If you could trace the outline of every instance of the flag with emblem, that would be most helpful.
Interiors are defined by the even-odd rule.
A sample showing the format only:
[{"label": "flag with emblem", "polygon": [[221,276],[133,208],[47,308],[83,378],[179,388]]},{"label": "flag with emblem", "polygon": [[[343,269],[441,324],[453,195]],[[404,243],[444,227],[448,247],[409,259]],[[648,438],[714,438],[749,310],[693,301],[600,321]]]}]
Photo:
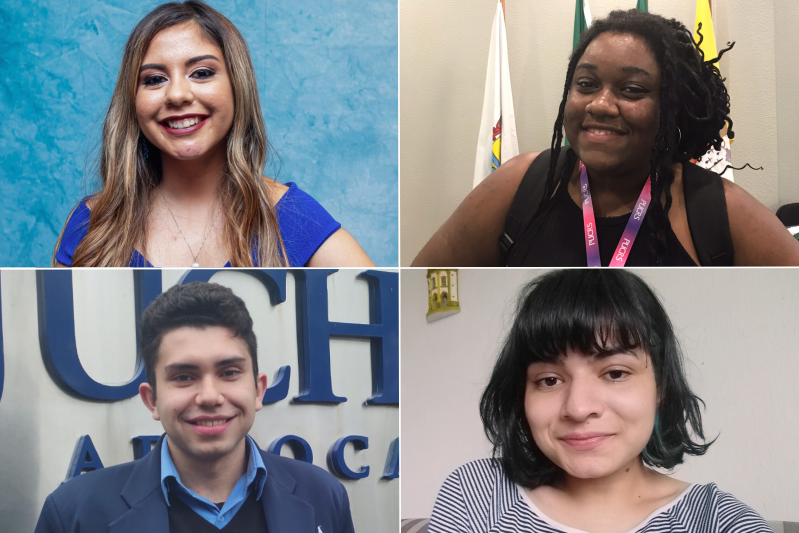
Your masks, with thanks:
[{"label": "flag with emblem", "polygon": [[[703,52],[705,61],[713,60],[718,56],[714,30],[710,0],[697,0],[695,25],[694,30],[694,40]],[[731,165],[731,141],[727,135],[727,126],[726,123],[720,134],[722,138],[722,144],[719,151],[711,146],[706,154],[696,160],[696,164],[720,174],[724,178],[734,181]],[[700,41],[700,31],[702,36]],[[699,28],[701,22],[701,31]]]},{"label": "flag with emblem", "polygon": [[501,3],[497,2],[491,35],[482,114],[477,146],[473,184],[474,188],[502,164],[519,153],[508,63],[507,43],[503,11]]}]

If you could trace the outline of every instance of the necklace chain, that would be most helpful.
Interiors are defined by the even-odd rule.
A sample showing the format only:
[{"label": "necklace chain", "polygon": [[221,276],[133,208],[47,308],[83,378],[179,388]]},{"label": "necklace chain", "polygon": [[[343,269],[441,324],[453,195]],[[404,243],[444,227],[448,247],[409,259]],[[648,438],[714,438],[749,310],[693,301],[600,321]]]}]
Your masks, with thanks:
[{"label": "necklace chain", "polygon": [[[170,214],[180,234],[188,248],[194,260],[192,267],[199,267],[198,258],[208,237],[215,225],[219,210],[215,208],[211,226],[209,229],[207,218],[204,230],[204,237],[197,254],[194,253],[179,225],[162,190],[159,187],[159,191]],[[214,201],[214,206],[217,204]]]}]

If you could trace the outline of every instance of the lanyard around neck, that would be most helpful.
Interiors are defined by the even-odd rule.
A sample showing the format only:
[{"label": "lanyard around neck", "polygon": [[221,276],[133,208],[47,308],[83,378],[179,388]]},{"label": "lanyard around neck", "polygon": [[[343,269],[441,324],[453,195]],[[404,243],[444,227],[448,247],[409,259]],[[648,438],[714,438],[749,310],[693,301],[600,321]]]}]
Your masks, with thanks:
[{"label": "lanyard around neck", "polygon": [[[640,228],[651,201],[651,188],[650,179],[648,178],[643,188],[635,207],[632,212],[609,266],[614,267],[623,267],[626,263],[629,252]],[[595,216],[588,182],[587,169],[581,160],[579,163],[584,230],[587,258],[587,267],[601,267]]]}]

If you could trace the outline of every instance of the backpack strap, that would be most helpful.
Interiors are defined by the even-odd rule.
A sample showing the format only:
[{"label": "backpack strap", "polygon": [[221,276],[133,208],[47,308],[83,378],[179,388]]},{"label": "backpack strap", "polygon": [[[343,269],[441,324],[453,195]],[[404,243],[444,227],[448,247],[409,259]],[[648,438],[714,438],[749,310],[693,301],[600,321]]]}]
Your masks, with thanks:
[{"label": "backpack strap", "polygon": [[719,174],[686,162],[683,166],[683,187],[687,218],[692,238],[701,266],[733,266],[733,250],[723,180]]},{"label": "backpack strap", "polygon": [[[551,159],[551,149],[547,149],[539,154],[534,160],[526,172],[517,190],[506,218],[504,230],[498,241],[503,265],[507,266],[509,258],[517,238],[523,225],[529,224],[536,215],[543,196]],[[572,151],[567,145],[561,148],[556,168],[556,179],[561,173],[567,161],[567,157]]]}]

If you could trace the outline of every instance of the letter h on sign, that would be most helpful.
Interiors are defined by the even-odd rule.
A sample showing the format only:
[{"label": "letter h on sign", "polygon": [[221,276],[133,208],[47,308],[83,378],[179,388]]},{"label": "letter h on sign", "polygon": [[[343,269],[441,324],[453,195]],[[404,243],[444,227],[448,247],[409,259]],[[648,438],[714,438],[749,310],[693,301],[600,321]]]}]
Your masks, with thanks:
[{"label": "letter h on sign", "polygon": [[[331,322],[328,318],[327,278],[337,270],[293,270],[295,281],[299,379],[299,394],[294,401],[312,403],[339,403],[347,401],[345,397],[337,396],[332,391],[330,359],[330,337],[368,338],[371,348],[372,396],[365,403],[377,405],[399,405],[399,309],[397,273],[368,270],[357,276],[368,283],[370,324]],[[36,272],[39,319],[39,339],[46,368],[53,379],[67,393],[82,399],[98,401],[118,401],[138,395],[138,385],[146,380],[144,365],[139,356],[135,376],[123,385],[106,385],[97,382],[88,375],[80,362],[75,334],[72,274],[67,268]],[[157,270],[134,270],[136,330],[144,310],[162,291],[161,272]],[[251,269],[236,271],[258,278],[269,292],[271,304],[276,306],[286,300],[286,270]],[[266,391],[263,403],[272,403],[285,399],[288,393],[291,370],[288,365],[280,368],[273,384]],[[191,269],[180,279],[181,284],[210,279],[215,270]],[[0,394],[2,390],[2,338],[0,333]]]},{"label": "letter h on sign", "polygon": [[328,304],[327,277],[337,270],[294,270],[296,293],[297,327],[300,375],[299,394],[294,400],[299,402],[338,403],[346,401],[345,397],[336,396],[332,390],[330,367],[330,337],[357,338],[369,338],[371,347],[372,397],[365,403],[376,405],[399,405],[399,320],[398,273],[368,270],[358,276],[369,284],[370,324],[331,322],[328,318]]}]

